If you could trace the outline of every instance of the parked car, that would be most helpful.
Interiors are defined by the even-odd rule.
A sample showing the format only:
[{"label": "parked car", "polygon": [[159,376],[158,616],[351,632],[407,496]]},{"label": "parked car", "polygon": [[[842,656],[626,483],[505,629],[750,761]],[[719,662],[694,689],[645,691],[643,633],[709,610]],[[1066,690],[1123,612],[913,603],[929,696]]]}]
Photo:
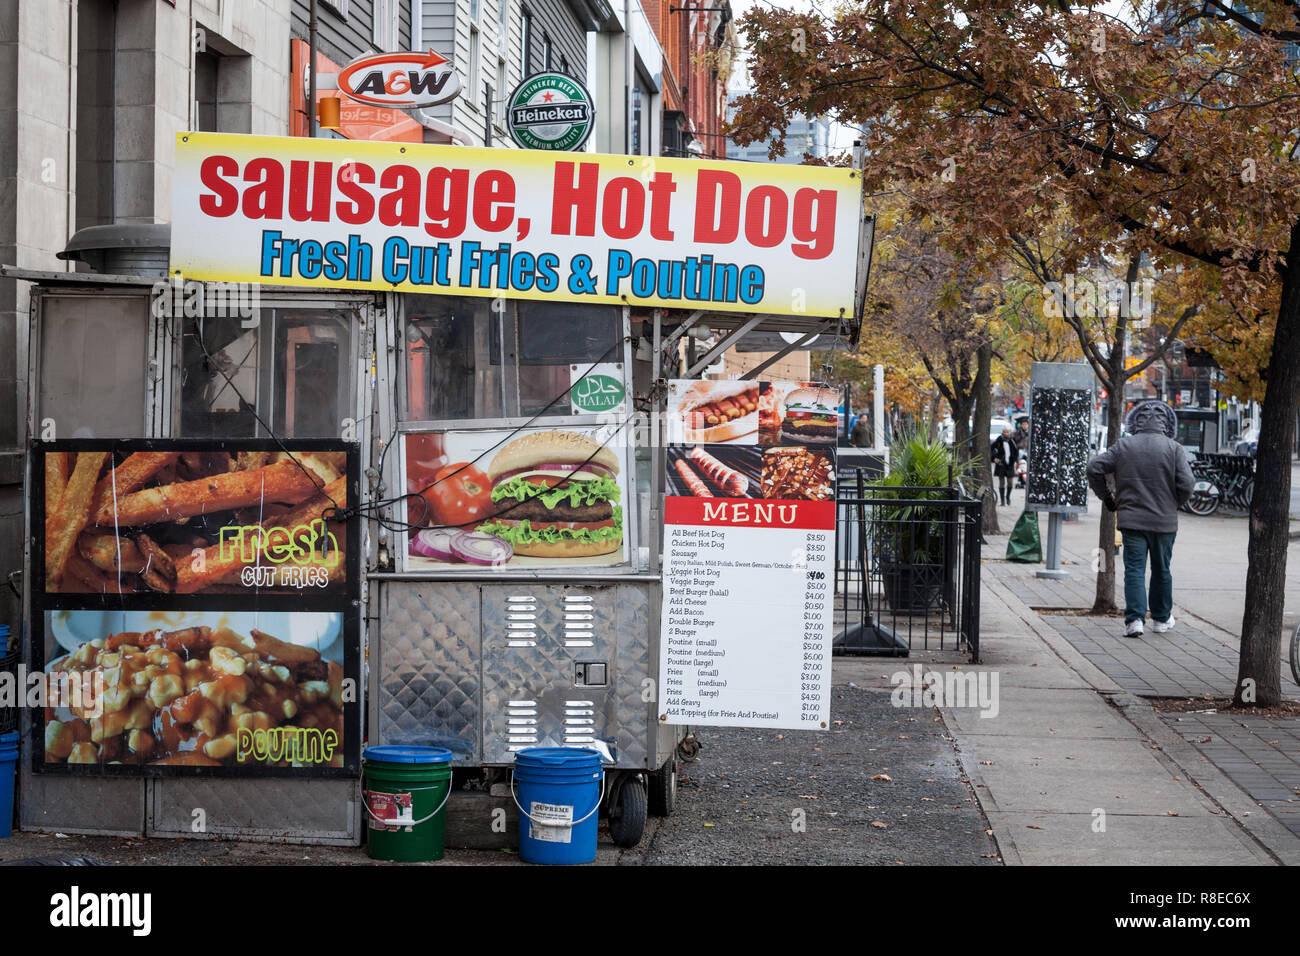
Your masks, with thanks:
[{"label": "parked car", "polygon": [[1259,427],[1249,427],[1235,441],[1230,444],[1230,453],[1234,455],[1240,455],[1254,457],[1257,451],[1259,432]]}]

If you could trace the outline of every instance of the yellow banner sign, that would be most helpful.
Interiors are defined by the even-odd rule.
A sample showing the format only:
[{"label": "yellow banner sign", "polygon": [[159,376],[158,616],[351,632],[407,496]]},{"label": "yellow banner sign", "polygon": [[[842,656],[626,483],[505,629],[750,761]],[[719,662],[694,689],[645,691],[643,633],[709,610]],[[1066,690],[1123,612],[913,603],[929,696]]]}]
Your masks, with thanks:
[{"label": "yellow banner sign", "polygon": [[170,270],[189,278],[288,286],[384,290],[832,317],[851,314],[862,202],[860,180],[853,170],[648,157],[181,132],[177,139]]}]

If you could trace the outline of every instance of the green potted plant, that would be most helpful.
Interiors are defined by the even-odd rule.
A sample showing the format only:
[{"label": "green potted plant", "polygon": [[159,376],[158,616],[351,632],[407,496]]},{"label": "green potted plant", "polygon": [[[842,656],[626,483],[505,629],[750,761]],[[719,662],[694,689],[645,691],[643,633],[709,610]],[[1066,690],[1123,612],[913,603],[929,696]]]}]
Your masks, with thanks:
[{"label": "green potted plant", "polygon": [[970,466],[960,460],[943,440],[930,438],[924,429],[899,436],[891,446],[889,474],[873,483],[873,492],[884,501],[876,506],[871,532],[873,554],[886,599],[896,612],[925,613],[941,607],[948,570],[950,529],[954,509],[945,504],[926,505],[925,501],[947,502],[957,495],[953,487],[970,471]]}]

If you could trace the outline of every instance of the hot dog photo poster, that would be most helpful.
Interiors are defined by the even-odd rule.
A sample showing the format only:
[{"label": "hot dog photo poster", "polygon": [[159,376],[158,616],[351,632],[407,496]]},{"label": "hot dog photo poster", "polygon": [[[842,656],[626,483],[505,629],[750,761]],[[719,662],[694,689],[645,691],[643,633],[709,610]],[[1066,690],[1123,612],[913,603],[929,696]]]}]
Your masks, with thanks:
[{"label": "hot dog photo poster", "polygon": [[824,500],[834,500],[835,450],[838,426],[839,392],[813,383],[738,381],[676,380],[669,382],[667,471],[666,494],[677,497]]}]

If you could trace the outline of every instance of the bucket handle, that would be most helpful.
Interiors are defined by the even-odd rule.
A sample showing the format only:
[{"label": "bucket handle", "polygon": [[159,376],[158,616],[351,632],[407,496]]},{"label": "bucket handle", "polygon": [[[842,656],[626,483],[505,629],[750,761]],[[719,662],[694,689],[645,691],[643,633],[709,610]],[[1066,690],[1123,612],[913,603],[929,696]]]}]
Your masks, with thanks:
[{"label": "bucket handle", "polygon": [[[434,811],[424,818],[407,823],[397,824],[397,825],[408,829],[426,822],[436,816],[445,806],[449,799],[452,788],[450,778],[447,782],[447,792],[442,801]],[[385,826],[394,825],[393,821],[385,820],[378,817],[373,813],[363,795],[363,806],[370,817],[377,822]],[[412,792],[439,789],[435,787],[404,788],[403,792]]]},{"label": "bucket handle", "polygon": [[512,798],[518,810],[535,826],[561,828],[567,828],[574,827],[584,822],[597,812],[603,800],[606,780],[606,775],[602,766],[600,795],[591,811],[578,820],[570,822],[537,821],[520,804],[516,793],[514,776],[511,777],[511,792]]}]

